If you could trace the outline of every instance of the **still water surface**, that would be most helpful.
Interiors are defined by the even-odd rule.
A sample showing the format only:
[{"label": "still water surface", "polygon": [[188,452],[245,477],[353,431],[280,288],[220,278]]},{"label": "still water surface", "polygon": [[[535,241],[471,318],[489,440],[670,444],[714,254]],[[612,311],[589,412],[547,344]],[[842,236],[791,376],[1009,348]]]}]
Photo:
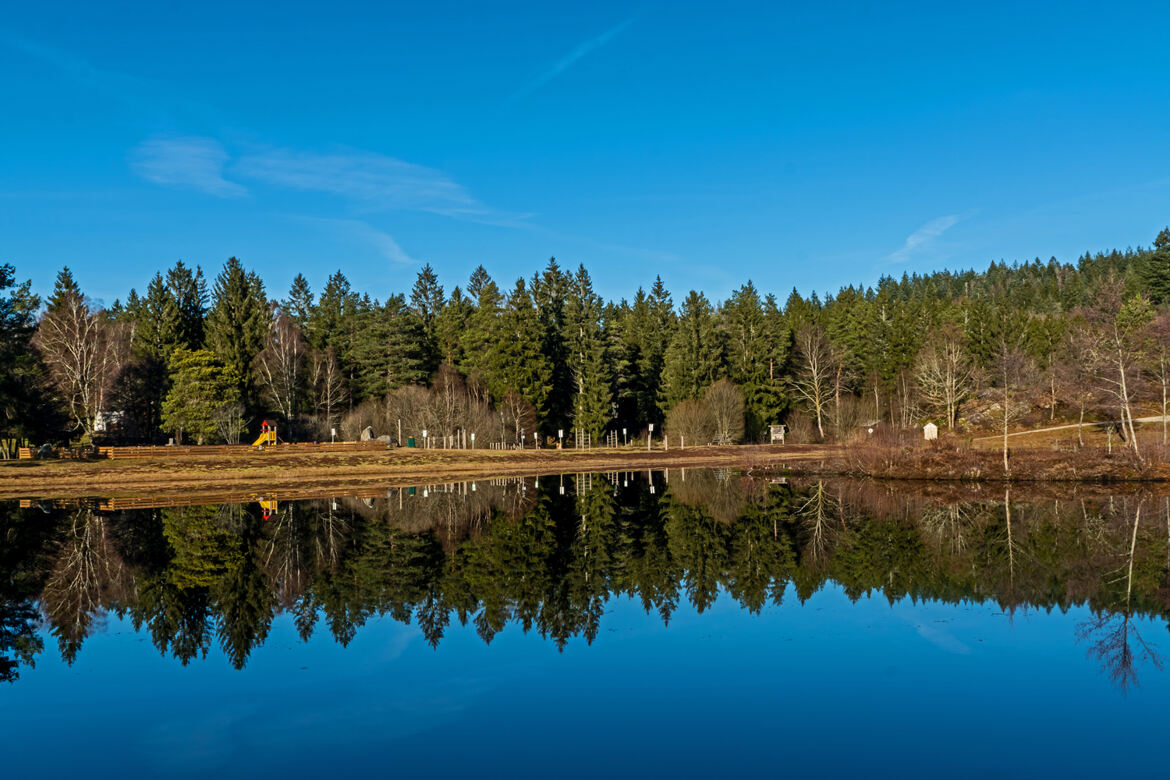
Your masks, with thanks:
[{"label": "still water surface", "polygon": [[403,776],[709,776],[722,774],[916,776],[1099,776],[1127,771],[1162,777],[1170,703],[1170,671],[1162,668],[1170,609],[1170,502],[1152,495],[1039,498],[1010,496],[934,499],[853,483],[778,484],[724,471],[597,474],[377,491],[377,497],[330,497],[278,504],[266,520],[259,504],[124,509],[104,501],[0,507],[0,741],[4,776],[319,775],[356,771]]}]

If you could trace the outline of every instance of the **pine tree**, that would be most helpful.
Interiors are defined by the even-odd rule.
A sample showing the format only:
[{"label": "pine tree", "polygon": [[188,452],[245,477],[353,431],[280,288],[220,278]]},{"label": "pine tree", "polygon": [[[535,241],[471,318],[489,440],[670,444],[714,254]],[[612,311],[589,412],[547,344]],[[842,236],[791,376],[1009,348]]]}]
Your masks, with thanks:
[{"label": "pine tree", "polygon": [[207,345],[224,364],[231,368],[239,382],[239,395],[249,407],[255,407],[255,398],[250,381],[252,363],[256,356],[264,347],[270,321],[270,313],[262,281],[254,272],[247,272],[236,258],[232,257],[227,261],[214,286],[212,307],[206,321]]},{"label": "pine tree", "polygon": [[472,300],[478,300],[484,288],[487,284],[492,283],[492,279],[486,270],[483,265],[478,265],[473,271],[470,276],[467,288],[467,293]]},{"label": "pine tree", "polygon": [[[780,342],[786,341],[786,335],[777,331],[778,324],[774,315],[770,318],[754,285],[750,281],[735,292],[721,308],[720,314],[721,326],[726,338],[728,375],[745,397],[747,433],[751,439],[761,434],[765,425],[776,422],[783,407],[783,394],[780,381],[777,377],[777,360],[786,352]],[[775,313],[775,300],[771,299],[771,308]]]},{"label": "pine tree", "polygon": [[424,383],[429,375],[427,359],[422,347],[423,326],[415,312],[408,308],[402,295],[394,295],[383,306],[373,305],[361,313],[357,327],[358,337],[353,351],[357,368],[355,387],[359,400],[363,398],[381,398],[394,389],[403,385]]},{"label": "pine tree", "polygon": [[679,401],[699,398],[710,384],[722,376],[724,359],[722,339],[717,327],[712,307],[704,295],[692,290],[683,304],[675,334],[666,353],[662,392],[664,405],[668,408]]},{"label": "pine tree", "polygon": [[593,290],[590,277],[582,264],[574,277],[565,308],[564,340],[574,386],[572,422],[574,427],[582,428],[596,440],[600,439],[612,417],[613,391],[606,347],[606,337],[602,329],[602,301]]},{"label": "pine tree", "polygon": [[306,334],[311,348],[320,352],[331,350],[344,377],[347,398],[353,402],[357,370],[354,361],[354,351],[358,335],[357,325],[359,312],[360,298],[351,288],[349,281],[339,269],[329,277],[316,305],[311,311]]},{"label": "pine tree", "polygon": [[32,347],[35,314],[40,305],[40,299],[31,293],[31,284],[27,281],[17,286],[15,279],[15,268],[9,264],[0,265],[0,441],[0,451],[4,451],[4,457],[11,457],[10,440],[17,447],[23,439],[49,430],[49,424],[54,415],[49,412],[41,376],[45,373]]},{"label": "pine tree", "polygon": [[546,423],[546,431],[566,427],[572,416],[574,388],[572,371],[568,363],[565,335],[565,309],[567,295],[572,283],[572,277],[561,269],[554,256],[540,275],[534,274],[530,287],[531,297],[537,311],[540,330],[540,349],[551,367],[552,373],[551,388],[544,408],[538,407],[542,421]]},{"label": "pine tree", "polygon": [[1158,304],[1170,301],[1170,228],[1164,228],[1158,235],[1154,243],[1154,249],[1147,256],[1140,269],[1142,279],[1145,285],[1147,294],[1153,304]]},{"label": "pine tree", "polygon": [[660,276],[657,276],[651,288],[648,300],[648,313],[645,335],[642,339],[639,371],[642,377],[643,390],[642,407],[642,422],[660,422],[665,419],[662,406],[663,386],[666,355],[677,325],[672,299]]},{"label": "pine tree", "polygon": [[240,401],[241,379],[232,366],[226,364],[208,350],[189,351],[180,347],[172,355],[171,388],[163,402],[162,421],[166,429],[175,432],[176,443],[181,443],[184,436],[190,436],[200,443],[215,436],[220,432],[221,414],[224,409]]},{"label": "pine tree", "polygon": [[421,324],[420,349],[424,361],[423,368],[428,376],[437,368],[440,361],[438,344],[435,331],[436,321],[442,311],[445,301],[443,288],[440,284],[430,264],[426,264],[419,272],[412,288],[410,299],[410,309]]},{"label": "pine tree", "polygon": [[291,284],[288,295],[280,304],[280,308],[293,319],[302,334],[307,333],[314,306],[314,299],[311,287],[303,274],[298,273]]},{"label": "pine tree", "polygon": [[206,282],[201,269],[197,267],[193,272],[180,260],[167,273],[166,285],[170,298],[169,308],[166,315],[174,345],[190,349],[201,348],[204,342],[204,324],[207,311],[208,292]]},{"label": "pine tree", "polygon": [[463,333],[469,326],[470,320],[475,308],[474,302],[468,299],[458,286],[453,289],[449,298],[435,320],[434,326],[435,340],[440,360],[453,366],[461,366],[464,362],[464,355],[462,347]]},{"label": "pine tree", "polygon": [[548,400],[552,389],[553,371],[547,356],[541,351],[542,324],[524,280],[520,279],[508,298],[507,305],[497,322],[488,348],[485,380],[493,399],[502,399],[511,391],[518,393],[537,410],[537,427],[547,431],[547,418]]},{"label": "pine tree", "polygon": [[503,298],[495,282],[488,278],[477,285],[478,293],[475,306],[468,319],[468,323],[460,338],[461,349],[465,359],[457,366],[470,376],[476,376],[490,386],[488,378],[491,371],[489,363],[499,331],[499,321],[502,314]]}]

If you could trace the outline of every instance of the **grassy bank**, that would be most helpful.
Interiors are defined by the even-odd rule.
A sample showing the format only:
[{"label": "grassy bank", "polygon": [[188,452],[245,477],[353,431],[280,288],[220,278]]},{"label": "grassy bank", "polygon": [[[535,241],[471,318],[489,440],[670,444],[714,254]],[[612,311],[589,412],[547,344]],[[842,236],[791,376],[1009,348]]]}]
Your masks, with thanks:
[{"label": "grassy bank", "polygon": [[542,450],[508,451],[476,450],[396,450],[356,453],[283,453],[278,450],[223,456],[146,459],[127,461],[10,461],[0,465],[0,498],[67,498],[88,496],[119,497],[141,496],[161,491],[190,493],[249,490],[258,491],[325,486],[338,490],[383,485],[418,484],[583,471],[629,471],[643,469],[721,467],[756,468],[805,464],[819,469],[840,458],[832,448],[812,446],[759,446],[709,447],[647,451],[642,449]]}]

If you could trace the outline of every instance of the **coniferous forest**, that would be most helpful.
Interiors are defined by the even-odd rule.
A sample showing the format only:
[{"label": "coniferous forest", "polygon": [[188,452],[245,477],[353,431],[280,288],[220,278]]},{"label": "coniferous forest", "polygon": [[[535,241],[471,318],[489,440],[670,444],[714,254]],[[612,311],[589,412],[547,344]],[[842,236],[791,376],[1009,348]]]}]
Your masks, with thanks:
[{"label": "coniferous forest", "polygon": [[1151,247],[1084,255],[1075,262],[992,263],[986,270],[882,277],[873,287],[850,286],[826,295],[761,291],[749,280],[720,302],[699,291],[670,291],[658,277],[619,302],[600,298],[585,267],[569,270],[554,260],[528,278],[498,282],[481,266],[464,282],[441,281],[428,264],[409,288],[380,301],[354,288],[339,270],[317,291],[299,274],[286,292],[273,289],[235,257],[213,274],[179,261],[105,308],[92,302],[67,267],[60,270],[51,293],[42,300],[9,264],[0,267],[0,430],[5,458],[24,443],[156,443],[239,442],[267,419],[278,421],[283,440],[357,438],[366,428],[391,438],[478,432],[480,444],[554,441],[559,431],[580,431],[598,444],[606,434],[644,435],[649,425],[690,443],[762,441],[770,424],[786,423],[790,441],[848,440],[862,427],[906,428],[933,421],[946,431],[993,430],[1051,420],[1109,420],[1125,438],[1140,411],[1164,414],[1170,385],[1170,228],[1159,233]]}]

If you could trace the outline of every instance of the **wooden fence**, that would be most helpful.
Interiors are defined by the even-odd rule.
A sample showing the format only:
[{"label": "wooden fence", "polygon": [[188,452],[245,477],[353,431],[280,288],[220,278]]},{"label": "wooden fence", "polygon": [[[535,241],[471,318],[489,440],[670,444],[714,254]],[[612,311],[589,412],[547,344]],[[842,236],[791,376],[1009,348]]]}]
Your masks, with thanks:
[{"label": "wooden fence", "polygon": [[386,450],[388,445],[382,441],[361,441],[357,442],[292,443],[272,445],[267,445],[262,448],[254,448],[248,445],[184,445],[162,446],[110,447],[99,447],[99,456],[113,459],[156,458],[213,455],[234,455],[250,453],[301,454],[336,452],[354,452]]},{"label": "wooden fence", "polygon": [[[98,447],[97,457],[113,459],[158,458],[215,455],[236,455],[250,453],[306,454],[330,452],[355,452],[385,450],[388,446],[382,441],[353,442],[299,443],[270,445],[260,449],[245,445],[135,446]],[[92,457],[92,450],[87,448],[57,448],[54,452],[55,457],[65,459]],[[18,459],[33,459],[36,449],[24,447],[18,450]]]}]

